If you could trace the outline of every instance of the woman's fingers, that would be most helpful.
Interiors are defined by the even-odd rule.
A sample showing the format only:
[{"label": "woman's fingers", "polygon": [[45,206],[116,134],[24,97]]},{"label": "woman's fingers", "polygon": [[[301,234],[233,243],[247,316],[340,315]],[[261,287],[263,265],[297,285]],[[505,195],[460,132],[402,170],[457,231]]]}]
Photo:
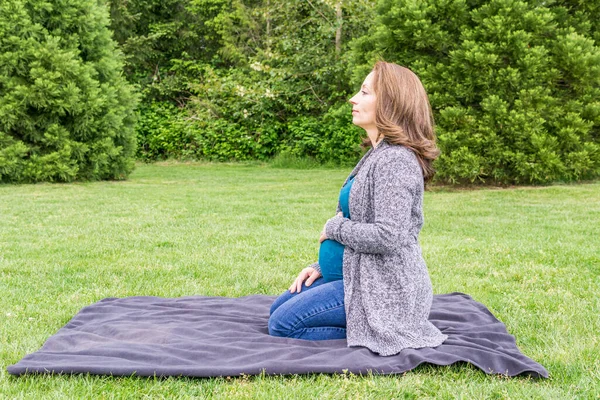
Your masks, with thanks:
[{"label": "woman's fingers", "polygon": [[[325,223],[325,224],[320,235],[319,242],[320,243],[327,239],[326,234],[326,229],[327,223]],[[335,215],[338,216],[344,217],[343,216],[343,212],[339,212]],[[328,221],[329,223],[329,220]]]},{"label": "woman's fingers", "polygon": [[327,239],[327,238],[324,232],[322,232],[319,239],[319,243],[321,243],[325,240]]},{"label": "woman's fingers", "polygon": [[298,276],[294,281],[288,290],[292,293],[301,292],[303,282],[306,281],[306,286],[310,286],[320,275],[319,271],[318,273],[314,268],[310,267],[302,270]]},{"label": "woman's fingers", "polygon": [[306,281],[306,286],[310,286],[317,278],[321,276],[321,274],[315,270],[310,274],[310,275]]},{"label": "woman's fingers", "polygon": [[300,293],[301,291],[303,282],[309,277],[310,273],[309,269],[304,269],[301,273],[298,279],[298,281],[297,292]]},{"label": "woman's fingers", "polygon": [[289,290],[291,293],[295,293],[297,288],[297,282],[300,277],[299,275],[293,282],[289,289]]},{"label": "woman's fingers", "polygon": [[294,281],[289,290],[290,290],[291,293],[300,292],[301,290],[302,283],[306,278],[304,269]]},{"label": "woman's fingers", "polygon": [[298,292],[297,293],[301,292],[302,282],[305,280],[300,276],[296,278],[293,285],[293,289],[292,293]]}]

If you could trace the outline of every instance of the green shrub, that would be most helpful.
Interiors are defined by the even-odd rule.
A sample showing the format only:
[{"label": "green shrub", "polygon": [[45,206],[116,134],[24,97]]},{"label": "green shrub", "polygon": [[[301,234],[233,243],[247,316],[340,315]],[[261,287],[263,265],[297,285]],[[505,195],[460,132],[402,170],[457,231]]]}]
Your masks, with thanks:
[{"label": "green shrub", "polygon": [[[290,151],[297,155],[333,161],[356,157],[356,144],[348,140],[357,137],[352,125],[340,124],[339,118],[323,127],[323,117],[332,106],[335,110],[339,102],[348,98],[348,78],[344,56],[350,40],[364,32],[369,24],[373,0],[346,3],[343,7],[343,28],[340,33],[340,50],[336,51],[336,27],[331,24],[337,18],[334,3],[322,3],[317,8],[304,0],[293,0],[275,3],[261,1],[223,0],[109,0],[115,36],[127,58],[126,72],[130,81],[138,83],[145,102],[138,130],[139,157],[146,159],[193,157],[221,160],[268,160],[283,151]],[[155,104],[173,103],[174,116],[169,116],[163,112]],[[351,138],[343,136],[348,131]]]},{"label": "green shrub", "polygon": [[296,157],[311,157],[323,164],[330,163],[341,165],[350,165],[358,161],[361,155],[360,142],[361,133],[365,135],[362,129],[352,125],[351,106],[347,103],[332,108],[322,116],[308,117],[302,116],[289,121],[287,128],[287,135],[279,150]]},{"label": "green shrub", "polygon": [[367,135],[364,130],[352,124],[352,106],[348,103],[344,103],[337,106],[331,107],[324,116],[320,120],[322,127],[323,137],[323,141],[317,158],[322,161],[331,162],[341,165],[351,165],[357,163],[363,153],[360,147],[361,138]]},{"label": "green shrub", "polygon": [[258,98],[252,99],[252,94],[244,93],[251,98],[243,100],[232,98],[225,85],[221,85],[219,91],[214,95],[221,100],[215,100],[211,109],[202,108],[200,103],[191,108],[181,109],[169,103],[153,103],[149,106],[142,107],[137,129],[138,139],[138,158],[149,161],[170,158],[183,159],[204,159],[216,161],[245,160],[257,160],[266,161],[278,154],[281,163],[303,164],[307,160],[312,160],[308,164],[320,164],[351,165],[360,158],[361,150],[359,145],[361,129],[354,126],[351,121],[351,108],[348,103],[332,108],[321,117],[300,117],[290,120],[286,125],[273,123],[265,118],[269,105],[261,105],[265,108],[260,112],[261,102]]},{"label": "green shrub", "polygon": [[183,158],[189,153],[191,138],[189,123],[185,120],[186,113],[170,103],[162,102],[164,103],[153,103],[141,107],[140,111],[140,115],[136,129],[138,146],[137,153],[138,158],[147,161],[171,158]]},{"label": "green shrub", "polygon": [[73,0],[66,3],[41,0],[3,0],[0,4],[0,182],[71,181],[77,179],[120,179],[126,177],[134,167],[135,140],[134,131],[136,98],[121,75],[122,64],[118,57],[108,27],[108,11],[102,3],[94,0]]},{"label": "green shrub", "polygon": [[154,103],[143,107],[137,129],[139,142],[138,157],[147,160],[169,158],[195,158],[219,161],[236,160],[267,160],[277,152],[282,126],[274,113],[278,102],[270,95],[269,89],[253,83],[250,77],[241,70],[234,70],[230,72],[218,72],[208,65],[190,62],[184,68],[198,70],[198,81],[188,83],[188,89],[193,93],[201,93],[202,97],[193,95],[185,107],[178,107],[168,102]]},{"label": "green shrub", "polygon": [[442,153],[436,164],[439,178],[447,182],[484,181],[507,183],[538,183],[587,179],[600,176],[600,49],[595,41],[597,22],[591,11],[600,7],[600,2],[529,2],[514,0],[471,1],[457,0],[414,1],[381,0],[378,6],[378,18],[371,33],[355,42],[352,67],[356,72],[354,81],[364,78],[362,74],[378,56],[407,66],[419,75],[429,93],[437,124],[437,132]]}]

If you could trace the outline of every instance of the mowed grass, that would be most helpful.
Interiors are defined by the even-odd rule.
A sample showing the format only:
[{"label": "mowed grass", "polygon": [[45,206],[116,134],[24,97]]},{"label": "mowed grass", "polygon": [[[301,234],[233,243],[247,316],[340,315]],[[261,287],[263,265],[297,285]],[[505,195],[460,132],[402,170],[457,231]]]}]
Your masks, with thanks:
[{"label": "mowed grass", "polygon": [[401,376],[372,376],[338,375],[233,377],[212,379],[75,376],[10,376],[5,368],[37,349],[83,307],[105,298],[145,295],[171,297],[202,295],[235,297],[253,294],[281,294],[301,269],[318,258],[318,236],[325,221],[334,215],[340,186],[351,169],[280,169],[258,164],[167,163],[138,166],[128,181],[64,184],[0,185],[0,397],[13,398],[335,398],[597,398],[600,394],[600,301],[600,182],[527,188],[462,190],[435,187],[425,194],[425,225],[419,238],[436,293],[465,292],[484,304],[509,328],[523,353],[544,365],[550,371],[550,380],[490,376],[467,364],[444,367],[423,366]]}]

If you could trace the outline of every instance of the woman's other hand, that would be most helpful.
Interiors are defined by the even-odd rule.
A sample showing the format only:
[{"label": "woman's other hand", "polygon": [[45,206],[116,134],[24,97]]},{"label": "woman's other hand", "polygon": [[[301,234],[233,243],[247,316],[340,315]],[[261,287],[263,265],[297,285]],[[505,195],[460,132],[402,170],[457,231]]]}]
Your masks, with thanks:
[{"label": "woman's other hand", "polygon": [[325,231],[323,230],[320,235],[319,242],[320,243],[321,243],[328,238],[325,235]]},{"label": "woman's other hand", "polygon": [[306,286],[310,286],[315,280],[321,277],[321,273],[312,267],[308,267],[303,269],[288,290],[292,293],[298,292],[299,294],[301,291],[302,284],[306,279]]},{"label": "woman's other hand", "polygon": [[[327,222],[324,226],[322,231],[320,235],[319,242],[320,243],[327,239],[325,232],[326,232],[326,228]],[[339,213],[335,216],[338,217],[343,217],[343,213],[341,212],[337,212]]]}]

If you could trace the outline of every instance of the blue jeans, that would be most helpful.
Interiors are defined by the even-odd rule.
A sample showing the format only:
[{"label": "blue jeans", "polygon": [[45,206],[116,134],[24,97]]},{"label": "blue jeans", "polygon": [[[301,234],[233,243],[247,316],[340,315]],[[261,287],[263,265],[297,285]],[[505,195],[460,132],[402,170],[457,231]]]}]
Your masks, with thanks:
[{"label": "blue jeans", "polygon": [[344,306],[344,294],[343,279],[330,282],[326,282],[323,278],[319,278],[308,287],[303,283],[301,293],[291,293],[287,290],[272,303],[268,325],[269,335],[276,336],[312,340],[346,339],[346,316]]}]

